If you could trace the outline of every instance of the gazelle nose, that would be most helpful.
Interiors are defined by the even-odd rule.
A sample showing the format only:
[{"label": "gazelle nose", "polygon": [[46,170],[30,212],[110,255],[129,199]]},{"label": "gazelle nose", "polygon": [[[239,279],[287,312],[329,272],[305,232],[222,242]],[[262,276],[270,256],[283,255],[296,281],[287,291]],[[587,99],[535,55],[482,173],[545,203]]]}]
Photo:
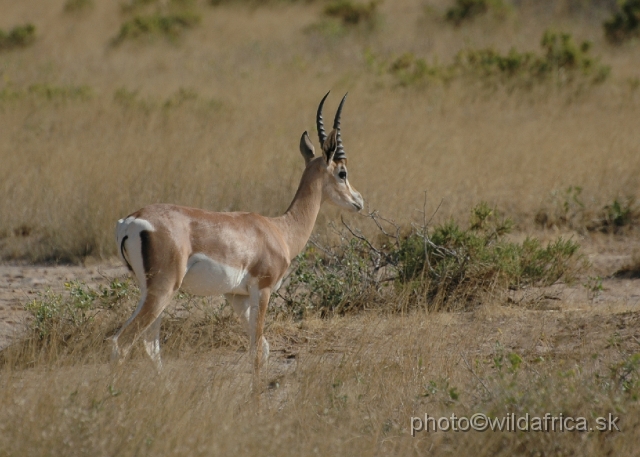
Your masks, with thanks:
[{"label": "gazelle nose", "polygon": [[356,192],[354,196],[355,197],[354,200],[356,200],[352,203],[356,210],[357,211],[359,211],[363,209],[364,204],[362,196],[358,193]]}]

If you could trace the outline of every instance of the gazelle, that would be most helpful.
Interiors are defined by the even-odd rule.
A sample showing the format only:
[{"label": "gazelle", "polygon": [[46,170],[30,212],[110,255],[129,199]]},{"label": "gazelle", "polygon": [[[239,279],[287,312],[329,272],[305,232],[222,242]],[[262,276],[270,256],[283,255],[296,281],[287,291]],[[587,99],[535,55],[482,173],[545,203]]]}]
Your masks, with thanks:
[{"label": "gazelle", "polygon": [[347,180],[347,160],[340,134],[340,119],[346,95],[342,99],[335,116],[332,132],[327,135],[324,129],[322,111],[328,92],[319,104],[316,120],[322,154],[317,157],[307,132],[302,133],[300,150],[306,165],[297,192],[284,215],[273,218],[246,212],[213,212],[167,204],[149,205],[117,222],[116,233],[118,251],[121,259],[134,274],[139,284],[141,296],[136,310],[112,339],[114,360],[122,362],[139,336],[143,336],[146,351],[157,367],[161,369],[159,334],[162,312],[178,288],[199,296],[225,295],[247,330],[250,342],[250,353],[253,360],[254,374],[259,375],[260,366],[266,362],[269,354],[269,346],[263,334],[266,313],[271,293],[277,289],[293,258],[302,251],[311,234],[322,202],[326,200],[351,211],[363,209],[363,199]]}]

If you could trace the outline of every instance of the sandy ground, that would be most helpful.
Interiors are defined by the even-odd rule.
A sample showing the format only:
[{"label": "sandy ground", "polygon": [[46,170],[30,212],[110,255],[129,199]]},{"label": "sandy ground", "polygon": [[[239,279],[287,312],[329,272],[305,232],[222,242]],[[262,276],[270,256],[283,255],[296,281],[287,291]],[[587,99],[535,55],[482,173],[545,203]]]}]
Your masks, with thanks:
[{"label": "sandy ground", "polygon": [[[620,274],[630,264],[640,245],[640,240],[633,237],[610,237],[603,236],[587,238],[580,240],[583,250],[591,265],[586,274],[572,285],[557,285],[547,289],[542,294],[540,290],[515,292],[509,300],[514,309],[519,302],[528,302],[527,308],[533,307],[541,310],[548,310],[550,313],[584,311],[584,315],[593,314],[593,320],[601,319],[602,312],[621,313],[640,310],[640,272]],[[15,338],[19,337],[28,321],[28,314],[23,307],[48,289],[57,292],[63,291],[65,282],[79,280],[93,286],[104,284],[117,277],[126,277],[128,270],[115,259],[111,261],[89,262],[83,266],[60,265],[56,266],[43,266],[14,263],[0,263],[0,349],[4,348]],[[602,284],[602,290],[594,292],[584,285],[589,284]],[[538,302],[531,305],[531,295],[541,298]]]}]

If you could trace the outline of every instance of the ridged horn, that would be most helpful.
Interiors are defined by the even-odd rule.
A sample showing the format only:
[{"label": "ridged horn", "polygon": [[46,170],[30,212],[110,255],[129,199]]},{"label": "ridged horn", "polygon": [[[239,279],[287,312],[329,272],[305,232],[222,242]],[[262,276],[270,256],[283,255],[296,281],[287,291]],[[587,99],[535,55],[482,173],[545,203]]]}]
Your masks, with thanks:
[{"label": "ridged horn", "polygon": [[321,148],[326,140],[327,136],[324,127],[322,113],[324,103],[330,92],[330,90],[322,99],[318,107],[316,120],[319,139]]},{"label": "ridged horn", "polygon": [[336,137],[337,143],[337,149],[334,155],[333,160],[346,159],[346,154],[343,145],[341,137],[340,126],[340,118],[344,103],[348,94],[347,92],[343,97],[339,106],[334,120],[333,129],[335,129],[337,133]]}]

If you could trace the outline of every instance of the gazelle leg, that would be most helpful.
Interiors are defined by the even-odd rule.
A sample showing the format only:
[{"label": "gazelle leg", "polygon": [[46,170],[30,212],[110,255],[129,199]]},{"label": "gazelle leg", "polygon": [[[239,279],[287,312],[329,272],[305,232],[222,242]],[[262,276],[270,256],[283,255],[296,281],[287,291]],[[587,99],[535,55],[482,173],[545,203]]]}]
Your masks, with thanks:
[{"label": "gazelle leg", "polygon": [[162,316],[160,315],[152,323],[143,334],[144,346],[147,353],[156,366],[157,370],[161,372],[162,364],[160,353],[160,333]]},{"label": "gazelle leg", "polygon": [[258,289],[256,288],[251,290],[250,323],[250,335],[251,353],[253,360],[254,374],[257,379],[260,375],[260,367],[268,362],[269,350],[269,346],[263,334],[266,314],[271,292],[270,288]]},{"label": "gazelle leg", "polygon": [[[250,353],[253,358],[255,346],[255,326],[251,324],[251,295],[242,295],[226,294],[225,297],[229,302],[242,323],[244,328],[247,332],[250,343]],[[262,349],[262,354],[263,364],[267,360],[269,352],[269,346],[264,336],[261,337]]]},{"label": "gazelle leg", "polygon": [[[128,354],[138,337],[146,331],[153,325],[157,325],[158,329],[150,329],[151,333],[150,341],[154,342],[160,325],[160,316],[165,307],[170,301],[174,291],[174,287],[160,287],[150,283],[148,292],[142,296],[140,303],[129,320],[123,326],[113,338],[113,358],[117,361],[121,363]],[[157,345],[158,350],[149,354],[160,369],[159,339]],[[150,349],[145,344],[148,354]]]},{"label": "gazelle leg", "polygon": [[250,296],[246,295],[225,294],[225,298],[232,306],[234,311],[240,320],[242,324],[245,331],[249,332],[250,326],[249,327],[250,312]]}]

